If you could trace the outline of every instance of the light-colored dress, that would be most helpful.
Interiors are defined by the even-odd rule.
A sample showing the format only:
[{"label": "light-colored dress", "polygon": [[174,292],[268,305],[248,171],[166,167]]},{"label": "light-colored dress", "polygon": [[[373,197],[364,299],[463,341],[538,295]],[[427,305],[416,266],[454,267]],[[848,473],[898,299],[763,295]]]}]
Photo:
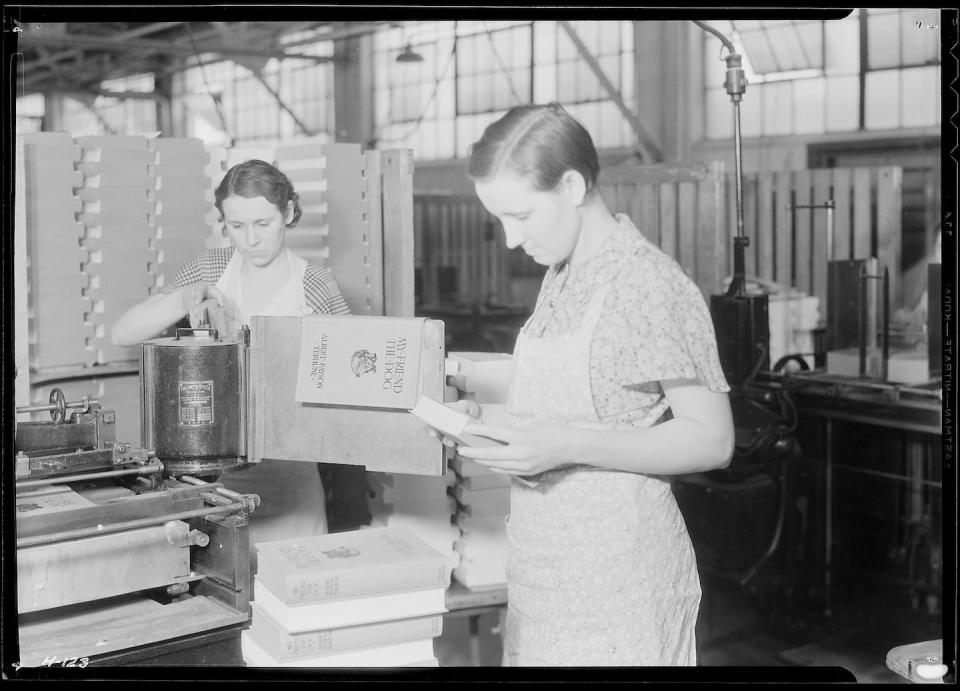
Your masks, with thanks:
[{"label": "light-colored dress", "polygon": [[[508,600],[503,665],[519,666],[696,665],[695,628],[701,594],[695,556],[686,528],[667,481],[659,477],[573,465],[511,483],[507,570]],[[701,294],[676,263],[643,238],[626,216],[617,216],[620,228],[597,256],[577,267],[553,267],[548,271],[535,312],[519,335],[514,353],[515,376],[507,407],[515,422],[537,420],[600,429],[649,428],[669,411],[659,380],[694,377],[716,392],[728,390],[716,353],[712,324]]]}]

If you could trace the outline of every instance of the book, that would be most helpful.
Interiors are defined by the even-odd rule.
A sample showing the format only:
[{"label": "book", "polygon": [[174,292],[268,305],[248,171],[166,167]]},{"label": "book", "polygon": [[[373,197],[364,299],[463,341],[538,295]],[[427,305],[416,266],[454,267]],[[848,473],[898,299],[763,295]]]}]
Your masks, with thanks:
[{"label": "book", "polygon": [[490,473],[490,474],[462,477],[458,481],[465,489],[474,490],[500,488],[508,488],[510,485],[510,476],[503,473]]},{"label": "book", "polygon": [[291,633],[317,630],[322,627],[331,628],[366,624],[391,620],[446,613],[445,598],[447,585],[424,589],[385,593],[361,597],[294,606],[287,605],[260,582],[259,574],[254,577],[253,600],[282,628]]},{"label": "book", "polygon": [[471,459],[466,458],[455,454],[449,461],[449,466],[455,473],[459,481],[464,478],[497,474],[488,467]]},{"label": "book", "polygon": [[421,349],[424,318],[352,316],[309,316],[301,319],[301,342],[295,398],[296,402],[368,407],[408,409],[415,404],[419,388]]},{"label": "book", "polygon": [[467,425],[478,420],[458,410],[447,404],[425,396],[420,395],[410,412],[435,430],[446,436],[454,439],[461,446],[495,446],[504,445],[500,441],[477,435],[469,434],[464,431]]},{"label": "book", "polygon": [[513,364],[512,355],[504,353],[466,352],[449,352],[446,359],[450,365],[446,370],[448,383],[455,387],[469,398],[479,403],[505,403],[513,380]]},{"label": "book", "polygon": [[90,501],[67,487],[55,485],[26,492],[18,493],[16,497],[16,516],[23,516],[52,513],[88,506],[94,506],[95,502]]},{"label": "book", "polygon": [[432,638],[406,642],[390,645],[349,651],[337,654],[324,655],[286,660],[278,660],[265,651],[252,637],[249,631],[243,631],[241,635],[241,653],[245,664],[250,667],[394,667],[421,665],[432,666],[429,662],[434,656]]},{"label": "book", "polygon": [[439,553],[408,528],[396,526],[373,528],[257,543],[258,576],[263,586],[286,605],[298,605],[384,593],[444,586],[449,582],[445,555]]},{"label": "book", "polygon": [[251,639],[273,658],[280,661],[301,658],[342,653],[348,651],[390,645],[436,637],[442,633],[443,618],[441,614],[392,620],[361,625],[338,627],[291,633],[274,621],[260,604],[255,601],[251,603],[253,615],[251,627],[247,630]]},{"label": "book", "polygon": [[458,484],[454,488],[454,495],[461,508],[461,512],[473,517],[486,516],[493,514],[505,515],[509,513],[510,488],[495,488],[475,490],[469,490]]}]

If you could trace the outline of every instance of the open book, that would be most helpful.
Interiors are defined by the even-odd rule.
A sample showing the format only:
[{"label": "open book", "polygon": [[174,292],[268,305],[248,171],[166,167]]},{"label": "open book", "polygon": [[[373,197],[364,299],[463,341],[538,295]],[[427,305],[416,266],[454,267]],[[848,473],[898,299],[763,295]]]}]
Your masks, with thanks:
[{"label": "open book", "polygon": [[431,427],[440,433],[454,439],[461,446],[501,446],[503,442],[477,435],[469,434],[464,431],[467,425],[478,420],[444,403],[425,396],[420,395],[415,406],[409,412],[418,417]]}]

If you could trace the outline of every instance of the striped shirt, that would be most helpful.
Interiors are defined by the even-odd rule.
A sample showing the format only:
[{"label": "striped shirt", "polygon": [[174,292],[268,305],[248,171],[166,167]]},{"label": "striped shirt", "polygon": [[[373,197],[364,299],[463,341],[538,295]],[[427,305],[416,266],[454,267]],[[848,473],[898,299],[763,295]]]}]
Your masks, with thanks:
[{"label": "striped shirt", "polygon": [[[303,288],[307,305],[314,314],[325,314],[344,315],[349,314],[349,309],[331,270],[308,261],[303,280]],[[236,248],[226,247],[208,249],[205,253],[190,260],[177,271],[170,282],[167,291],[196,283],[216,284],[224,272]]]}]

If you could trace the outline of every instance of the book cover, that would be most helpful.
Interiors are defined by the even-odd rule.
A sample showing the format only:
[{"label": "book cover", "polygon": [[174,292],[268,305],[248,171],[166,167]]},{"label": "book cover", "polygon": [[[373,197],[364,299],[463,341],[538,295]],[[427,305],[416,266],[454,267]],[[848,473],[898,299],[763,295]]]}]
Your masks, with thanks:
[{"label": "book cover", "polygon": [[428,397],[421,395],[417,398],[416,405],[411,408],[410,412],[422,420],[429,426],[441,433],[454,439],[461,446],[500,446],[502,442],[481,436],[469,434],[464,431],[467,425],[478,420],[444,403]]},{"label": "book cover", "polygon": [[255,601],[251,603],[253,614],[249,635],[269,656],[279,661],[301,658],[342,653],[348,651],[382,646],[437,637],[442,633],[443,614],[385,621],[362,625],[338,627],[293,633],[289,632],[272,619],[264,608]]},{"label": "book cover", "polygon": [[408,409],[414,405],[418,393],[423,323],[426,319],[416,318],[354,316],[311,316],[302,319],[300,353],[295,400],[302,403]]},{"label": "book cover", "polygon": [[253,599],[270,618],[289,633],[296,633],[379,622],[446,613],[445,597],[447,585],[417,590],[412,590],[293,606],[287,605],[262,584],[258,573],[254,578]]},{"label": "book cover", "polygon": [[25,493],[18,493],[16,497],[16,516],[24,516],[60,512],[86,506],[92,506],[96,504],[66,487],[57,487],[53,488],[44,488]]},{"label": "book cover", "polygon": [[254,641],[248,630],[241,634],[241,653],[245,664],[249,667],[394,667],[423,665],[432,666],[429,661],[434,658],[433,638],[345,652],[339,654],[325,655],[289,660],[277,660]]},{"label": "book cover", "polygon": [[408,528],[393,526],[374,528],[260,543],[255,544],[258,557],[258,576],[263,585],[286,605],[296,605],[447,585],[449,581],[445,555],[435,550]]}]

